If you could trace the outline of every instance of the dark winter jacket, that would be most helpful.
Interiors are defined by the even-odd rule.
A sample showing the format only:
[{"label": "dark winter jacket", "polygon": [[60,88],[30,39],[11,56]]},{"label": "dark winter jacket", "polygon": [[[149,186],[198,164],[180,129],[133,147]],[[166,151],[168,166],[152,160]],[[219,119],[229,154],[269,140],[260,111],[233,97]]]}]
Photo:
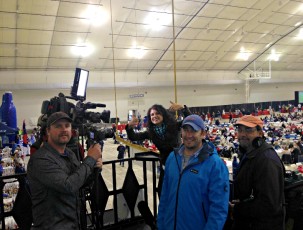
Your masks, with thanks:
[{"label": "dark winter jacket", "polygon": [[117,148],[118,153],[118,157],[116,158],[121,159],[125,158],[124,157],[125,151],[126,150],[125,146],[121,145],[120,144]]},{"label": "dark winter jacket", "polygon": [[292,163],[298,163],[298,158],[300,154],[301,156],[301,153],[299,149],[296,148],[295,147],[291,153]]},{"label": "dark winter jacket", "polygon": [[[132,141],[136,141],[148,139],[152,141],[160,152],[160,160],[163,165],[165,165],[166,160],[168,156],[173,150],[175,148],[179,147],[181,144],[180,134],[180,130],[182,123],[182,121],[177,122],[177,121],[174,122],[170,124],[167,124],[167,128],[164,139],[162,139],[158,136],[157,135],[154,130],[150,129],[146,131],[142,132],[135,133],[133,129],[126,125],[126,130],[128,137],[128,139]],[[184,116],[185,117],[189,115],[191,111],[187,110],[183,112]]]},{"label": "dark winter jacket", "polygon": [[234,183],[234,189],[235,199],[239,199],[241,203],[236,203],[233,210],[234,220],[233,230],[267,230],[271,229],[278,230],[284,230],[284,168],[277,154],[272,147],[265,142],[264,141],[260,147],[249,152],[243,157],[240,163],[240,167]]},{"label": "dark winter jacket", "polygon": [[66,148],[65,155],[60,154],[47,143],[43,143],[45,144],[31,156],[28,166],[28,176],[32,199],[33,216],[34,224],[33,229],[42,230],[65,229],[72,229],[76,230],[80,229],[79,223],[80,219],[80,203],[79,190],[85,183],[93,171],[96,161],[91,157],[86,157],[81,164],[77,159],[74,153]]},{"label": "dark winter jacket", "polygon": [[175,124],[168,125],[167,130],[165,134],[165,138],[163,139],[162,139],[155,134],[153,130],[150,130],[142,132],[135,133],[133,129],[128,127],[128,124],[126,127],[127,134],[129,139],[132,141],[137,141],[141,140],[150,139],[155,145],[159,151],[160,153],[160,160],[162,164],[165,164],[167,158],[170,152],[172,152],[174,148],[178,147],[181,144],[178,137],[179,135],[181,123],[177,122],[173,123]]}]

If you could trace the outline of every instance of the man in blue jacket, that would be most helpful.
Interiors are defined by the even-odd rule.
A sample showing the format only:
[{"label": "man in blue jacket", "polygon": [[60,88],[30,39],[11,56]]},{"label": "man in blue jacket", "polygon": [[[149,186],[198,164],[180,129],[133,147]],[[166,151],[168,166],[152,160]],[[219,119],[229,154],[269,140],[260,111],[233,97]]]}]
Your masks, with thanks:
[{"label": "man in blue jacket", "polygon": [[183,120],[182,127],[182,135],[183,145],[171,153],[167,159],[165,167],[165,173],[161,197],[160,198],[157,223],[159,230],[185,230],[183,229],[194,230],[200,229],[207,230],[221,230],[226,220],[228,212],[229,192],[229,177],[228,170],[224,163],[219,157],[213,145],[205,141],[206,132],[204,123],[200,116],[196,115],[190,115]]}]

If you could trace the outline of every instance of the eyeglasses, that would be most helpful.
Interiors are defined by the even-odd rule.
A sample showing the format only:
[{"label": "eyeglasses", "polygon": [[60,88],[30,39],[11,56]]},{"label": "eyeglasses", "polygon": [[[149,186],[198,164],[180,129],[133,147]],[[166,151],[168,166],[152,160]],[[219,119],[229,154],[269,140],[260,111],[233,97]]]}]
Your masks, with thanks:
[{"label": "eyeglasses", "polygon": [[254,127],[252,128],[253,127],[240,126],[236,129],[238,133],[253,133],[253,132],[258,130]]}]

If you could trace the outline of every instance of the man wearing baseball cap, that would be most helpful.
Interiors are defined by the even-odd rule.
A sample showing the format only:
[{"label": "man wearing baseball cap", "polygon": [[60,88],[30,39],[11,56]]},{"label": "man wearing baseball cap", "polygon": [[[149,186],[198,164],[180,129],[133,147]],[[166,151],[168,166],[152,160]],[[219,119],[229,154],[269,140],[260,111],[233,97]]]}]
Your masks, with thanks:
[{"label": "man wearing baseball cap", "polygon": [[169,154],[165,166],[165,173],[162,191],[160,199],[157,223],[159,230],[181,230],[186,229],[190,230],[203,229],[222,230],[225,223],[228,211],[229,189],[229,181],[228,170],[224,163],[219,157],[214,146],[204,140],[206,133],[205,124],[199,115],[189,115],[183,120],[182,127],[182,135],[183,145]]},{"label": "man wearing baseball cap", "polygon": [[242,155],[239,168],[234,183],[234,201],[230,205],[234,220],[233,225],[233,230],[247,230],[251,229],[266,230],[271,229],[280,230],[284,230],[284,210],[283,206],[284,202],[284,171],[283,166],[279,157],[272,146],[266,143],[263,137],[263,122],[258,117],[247,115],[239,119],[236,123],[238,134],[239,148]]},{"label": "man wearing baseball cap", "polygon": [[66,114],[62,112],[55,112],[47,119],[47,140],[30,158],[27,168],[32,200],[33,222],[32,229],[81,229],[80,222],[80,210],[81,204],[79,190],[85,183],[89,177],[93,172],[94,167],[102,168],[101,150],[100,145],[96,144],[89,149],[87,153],[87,157],[80,163],[74,153],[65,146],[71,138],[71,125],[72,119]]}]

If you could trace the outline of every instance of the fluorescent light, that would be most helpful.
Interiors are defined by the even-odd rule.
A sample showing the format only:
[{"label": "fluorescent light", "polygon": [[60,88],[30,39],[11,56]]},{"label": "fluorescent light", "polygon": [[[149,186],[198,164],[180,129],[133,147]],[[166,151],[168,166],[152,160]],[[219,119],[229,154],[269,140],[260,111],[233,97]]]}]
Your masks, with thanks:
[{"label": "fluorescent light", "polygon": [[71,51],[74,55],[85,57],[86,57],[93,53],[94,49],[94,48],[91,44],[87,43],[86,44],[84,43],[79,43],[74,46],[72,46]]},{"label": "fluorescent light", "polygon": [[303,40],[303,30],[301,27],[298,34],[296,37],[298,39]]},{"label": "fluorescent light", "polygon": [[109,16],[108,12],[103,9],[99,6],[95,6],[89,5],[86,10],[86,11],[83,12],[82,17],[87,19],[87,22],[95,26],[99,26],[103,24],[107,21],[108,21],[109,17]]},{"label": "fluorescent light", "polygon": [[135,46],[133,47],[128,50],[128,54],[129,56],[137,59],[141,59],[145,54],[146,52],[146,48],[142,46]]},{"label": "fluorescent light", "polygon": [[250,53],[250,51],[244,49],[244,47],[241,47],[240,52],[237,56],[238,59],[245,60],[245,61],[249,59]]},{"label": "fluorescent light", "polygon": [[273,44],[269,43],[264,47],[267,48]]},{"label": "fluorescent light", "polygon": [[275,61],[279,61],[280,55],[276,53],[274,49],[273,50],[272,48],[271,53],[268,58],[268,60]]}]

